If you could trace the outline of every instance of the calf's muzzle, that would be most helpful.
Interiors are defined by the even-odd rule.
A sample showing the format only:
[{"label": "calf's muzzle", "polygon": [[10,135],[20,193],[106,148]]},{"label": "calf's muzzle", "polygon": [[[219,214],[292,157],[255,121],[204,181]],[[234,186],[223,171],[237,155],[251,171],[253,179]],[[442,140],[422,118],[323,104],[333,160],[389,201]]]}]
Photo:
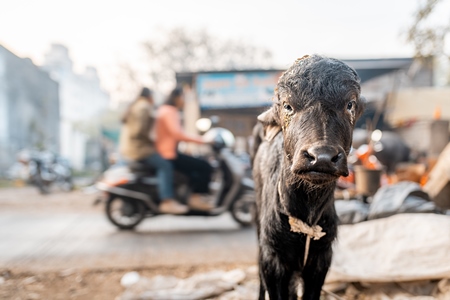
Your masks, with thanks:
[{"label": "calf's muzzle", "polygon": [[348,175],[348,171],[346,155],[342,148],[328,145],[314,145],[314,146],[305,148],[298,151],[294,157],[293,164],[291,170],[294,173],[298,175],[307,175],[310,173],[316,176],[323,174],[323,176],[329,176],[336,177]]}]

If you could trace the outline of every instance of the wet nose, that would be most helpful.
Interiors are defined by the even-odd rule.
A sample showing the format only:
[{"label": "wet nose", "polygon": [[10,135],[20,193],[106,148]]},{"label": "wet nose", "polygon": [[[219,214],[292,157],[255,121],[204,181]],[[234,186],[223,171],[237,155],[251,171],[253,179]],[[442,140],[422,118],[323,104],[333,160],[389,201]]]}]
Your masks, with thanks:
[{"label": "wet nose", "polygon": [[304,151],[303,155],[305,156],[311,165],[315,165],[317,166],[321,165],[326,166],[338,166],[343,162],[344,158],[344,153],[336,148],[331,146],[315,146]]}]

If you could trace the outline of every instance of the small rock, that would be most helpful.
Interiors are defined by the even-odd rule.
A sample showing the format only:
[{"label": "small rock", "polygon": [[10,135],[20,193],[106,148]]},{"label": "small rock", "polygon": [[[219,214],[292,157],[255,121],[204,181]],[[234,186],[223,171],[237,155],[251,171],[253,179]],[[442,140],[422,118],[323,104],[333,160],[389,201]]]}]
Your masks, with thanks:
[{"label": "small rock", "polygon": [[449,278],[440,280],[437,286],[438,290],[442,293],[450,293],[450,279]]},{"label": "small rock", "polygon": [[12,274],[10,270],[3,270],[0,275],[6,280],[12,277]]},{"label": "small rock", "polygon": [[255,266],[251,266],[246,269],[246,271],[247,275],[252,276],[258,276],[259,274],[259,270],[258,266],[254,265]]},{"label": "small rock", "polygon": [[134,271],[133,272],[129,272],[123,275],[120,282],[122,286],[126,288],[131,286],[139,281],[140,277],[139,273]]},{"label": "small rock", "polygon": [[226,281],[234,284],[238,284],[245,280],[246,276],[246,274],[243,270],[239,269],[235,269],[225,273],[222,277],[222,279]]},{"label": "small rock", "polygon": [[333,293],[345,291],[349,284],[348,283],[344,283],[337,282],[333,283],[328,283],[323,286],[323,290],[330,291],[328,292],[333,292]]},{"label": "small rock", "polygon": [[34,283],[37,281],[35,277],[33,276],[31,277],[29,277],[23,280],[22,283],[22,284],[27,285]]},{"label": "small rock", "polygon": [[0,285],[3,285],[5,282],[6,281],[4,277],[0,277]]},{"label": "small rock", "polygon": [[59,271],[59,276],[62,277],[67,277],[74,274],[75,272],[75,270],[73,269],[67,269],[65,270],[64,270],[60,272]]}]

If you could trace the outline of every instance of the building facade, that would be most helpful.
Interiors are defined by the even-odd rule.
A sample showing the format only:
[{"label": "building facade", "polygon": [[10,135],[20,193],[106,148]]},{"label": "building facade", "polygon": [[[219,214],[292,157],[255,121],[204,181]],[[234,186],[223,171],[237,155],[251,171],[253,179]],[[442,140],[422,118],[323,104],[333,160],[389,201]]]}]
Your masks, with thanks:
[{"label": "building facade", "polygon": [[[284,70],[240,70],[238,71],[225,71],[182,73],[176,74],[177,84],[186,86],[190,90],[199,113],[195,114],[191,112],[186,115],[186,119],[192,116],[200,115],[205,118],[214,115],[220,116],[219,126],[227,128],[242,140],[241,145],[245,144],[245,140],[252,134],[252,130],[256,122],[256,117],[270,106],[273,92],[279,77]],[[433,85],[433,67],[432,60],[426,60],[418,65],[413,58],[388,58],[386,59],[371,59],[343,60],[356,70],[361,79],[362,94],[369,103],[363,117],[358,121],[357,126],[365,127],[368,121],[378,120],[377,124],[383,122],[383,115],[386,110],[389,94],[406,88],[429,87]],[[374,117],[377,113],[381,112],[382,117]],[[185,120],[189,123],[196,122],[193,120]],[[194,110],[191,103],[191,111]]]},{"label": "building facade", "polygon": [[17,152],[26,148],[33,148],[44,149],[59,152],[60,138],[60,114],[59,91],[58,83],[51,78],[48,73],[33,64],[30,59],[18,57],[0,44],[0,170],[4,172],[16,159]]},{"label": "building facade", "polygon": [[63,45],[57,44],[53,44],[50,49],[46,54],[42,68],[48,72],[53,79],[59,83],[60,87],[60,128],[60,143],[61,154],[69,159],[75,169],[80,170],[94,166],[100,161],[101,149],[99,138],[101,130],[100,116],[104,111],[108,109],[110,97],[101,87],[99,78],[96,69],[92,67],[88,67],[81,73],[74,72],[73,63],[70,57],[68,48]]}]

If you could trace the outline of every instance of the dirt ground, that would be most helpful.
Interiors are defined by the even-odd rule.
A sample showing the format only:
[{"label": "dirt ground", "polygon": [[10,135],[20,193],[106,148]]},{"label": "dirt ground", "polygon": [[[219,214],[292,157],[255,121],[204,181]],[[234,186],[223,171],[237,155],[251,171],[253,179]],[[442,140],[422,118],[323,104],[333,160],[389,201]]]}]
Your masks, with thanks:
[{"label": "dirt ground", "polygon": [[81,189],[79,188],[72,192],[62,192],[55,188],[51,192],[50,194],[43,195],[38,192],[37,187],[29,186],[14,188],[10,187],[4,188],[0,188],[0,209],[5,210],[36,211],[42,211],[40,210],[59,212],[71,212],[75,211],[90,212],[102,211],[103,207],[100,205],[93,205],[98,194],[92,189],[88,188]]},{"label": "dirt ground", "polygon": [[[31,271],[33,268],[8,269],[0,265],[0,299],[16,300],[53,299],[118,299],[125,289],[120,283],[122,276],[131,271],[136,271],[142,276],[150,278],[157,275],[169,275],[184,278],[200,273],[215,270],[221,270],[225,271],[238,268],[242,269],[252,266],[252,264],[218,263],[214,264],[203,264],[172,266],[157,266],[146,268],[87,268],[59,269],[51,271]],[[44,211],[56,212],[79,211],[89,213],[101,213],[103,206],[92,206],[95,199],[95,194],[87,194],[80,190],[71,193],[53,192],[49,195],[40,195],[32,186],[19,189],[7,188],[0,188],[0,211]],[[350,283],[328,288],[339,295],[340,299],[357,300],[405,299],[428,300],[434,299],[445,300],[450,299],[450,279],[444,279],[440,281],[432,281],[408,283],[365,284],[357,283]],[[339,299],[329,296],[325,296],[321,299]],[[399,299],[396,295],[400,295]]]},{"label": "dirt ground", "polygon": [[[123,293],[124,289],[120,284],[120,280],[125,273],[136,270],[141,276],[150,277],[158,275],[168,275],[185,278],[197,273],[219,269],[224,271],[239,268],[244,268],[250,266],[245,264],[220,263],[216,264],[184,266],[166,266],[137,269],[90,268],[78,269],[66,269],[55,271],[30,271],[23,267],[19,270],[5,268],[0,265],[0,299],[17,300],[52,299],[93,299],[116,299]],[[70,193],[66,193],[56,190],[47,195],[40,195],[34,187],[11,188],[0,188],[0,209],[4,211],[29,211],[64,212],[102,213],[103,205],[93,206],[97,194],[91,194],[79,189]]]},{"label": "dirt ground", "polygon": [[[216,270],[226,271],[238,268],[243,269],[251,266],[240,264],[218,264],[220,265],[171,267],[147,269],[135,269],[131,270],[121,269],[93,269],[79,270],[69,269],[56,272],[26,273],[15,273],[5,269],[0,271],[0,299],[17,300],[53,299],[58,300],[64,300],[69,299],[80,300],[91,299],[89,300],[119,299],[125,290],[120,283],[122,276],[130,271],[136,271],[142,276],[149,278],[158,275],[167,275],[185,278],[200,273]],[[441,281],[428,281],[405,283],[371,283],[349,283],[338,286],[325,286],[324,289],[334,290],[333,295],[323,293],[321,300],[387,300],[391,299],[400,300],[412,299],[417,300],[449,300],[450,279]]]},{"label": "dirt ground", "polygon": [[169,275],[181,278],[185,278],[197,273],[210,271],[216,269],[225,270],[229,270],[246,267],[248,265],[223,264],[218,265],[198,266],[169,267],[150,269],[117,270],[111,269],[94,269],[78,270],[70,269],[57,272],[52,272],[30,273],[29,272],[17,273],[5,269],[0,271],[0,284],[0,299],[17,300],[52,299],[63,300],[68,299],[81,300],[90,299],[95,300],[112,299],[116,299],[123,293],[124,289],[120,284],[120,280],[124,274],[130,271],[137,271],[141,276],[150,277],[158,275]]}]

